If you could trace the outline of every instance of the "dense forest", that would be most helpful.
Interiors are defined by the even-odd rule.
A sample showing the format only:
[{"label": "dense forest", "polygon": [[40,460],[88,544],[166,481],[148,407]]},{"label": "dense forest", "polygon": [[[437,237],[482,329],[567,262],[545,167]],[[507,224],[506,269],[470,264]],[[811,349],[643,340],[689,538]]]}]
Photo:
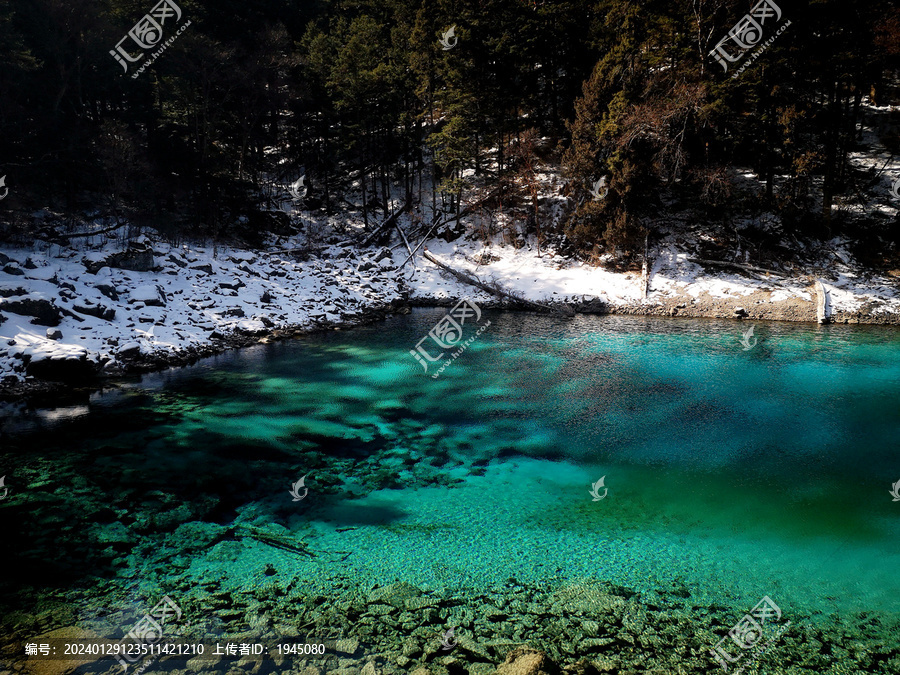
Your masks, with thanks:
[{"label": "dense forest", "polygon": [[[854,169],[849,160],[873,107],[891,102],[900,62],[900,8],[887,0],[758,3],[734,0],[331,0],[216,0],[0,0],[0,168],[9,194],[0,203],[4,234],[21,238],[33,235],[33,211],[46,207],[74,222],[99,213],[176,236],[247,239],[286,226],[287,214],[276,207],[284,186],[302,175],[308,190],[304,208],[324,215],[353,211],[368,228],[403,206],[440,202],[449,213],[464,207],[476,186],[535,210],[526,225],[538,236],[563,238],[577,250],[636,250],[665,211],[690,205],[701,218],[724,220],[740,212],[776,213],[785,227],[798,235],[824,237],[848,225],[841,204],[862,203],[883,177]],[[560,167],[573,206],[556,226],[541,222],[536,175],[546,163]],[[748,192],[735,189],[735,166],[754,172],[760,189]],[[864,222],[880,236],[898,238],[895,220]],[[892,153],[900,150],[900,138],[889,133],[883,139]]]}]

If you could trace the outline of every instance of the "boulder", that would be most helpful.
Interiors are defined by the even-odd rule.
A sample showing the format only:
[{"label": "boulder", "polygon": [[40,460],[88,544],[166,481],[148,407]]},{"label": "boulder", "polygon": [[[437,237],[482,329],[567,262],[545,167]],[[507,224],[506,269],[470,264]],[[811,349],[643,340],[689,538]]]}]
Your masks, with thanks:
[{"label": "boulder", "polygon": [[30,376],[40,379],[59,382],[76,383],[92,379],[96,376],[98,369],[97,364],[88,360],[85,353],[75,356],[69,356],[58,358],[47,358],[29,361],[25,372]]},{"label": "boulder", "polygon": [[52,301],[31,296],[25,296],[0,301],[0,309],[11,313],[33,317],[31,324],[53,327],[59,326],[60,320],[60,309]]},{"label": "boulder", "polygon": [[24,276],[25,272],[19,267],[18,263],[14,262],[7,263],[3,268],[3,272],[10,275],[20,276]]},{"label": "boulder", "polygon": [[46,335],[47,339],[52,340],[57,340],[62,339],[63,335],[62,331],[57,328],[47,328]]},{"label": "boulder", "polygon": [[119,301],[119,296],[117,290],[110,284],[101,283],[93,285],[95,289],[108,298],[114,301]]},{"label": "boulder", "polygon": [[135,303],[143,302],[145,306],[158,306],[162,307],[166,305],[166,301],[164,293],[158,286],[150,285],[143,285],[132,290],[130,294],[130,302]]},{"label": "boulder", "polygon": [[151,271],[154,267],[154,258],[152,250],[146,246],[136,244],[132,244],[126,251],[113,254],[107,258],[106,263],[109,267],[141,272]]},{"label": "boulder", "polygon": [[119,348],[116,356],[128,358],[133,358],[139,356],[141,353],[142,349],[140,344],[136,342],[129,342]]},{"label": "boulder", "polygon": [[6,284],[8,285],[0,285],[0,298],[6,298],[16,296],[26,295],[28,293],[27,289],[18,286],[12,285]]},{"label": "boulder", "polygon": [[219,287],[231,290],[238,290],[246,286],[240,279],[236,279],[232,282],[227,282],[225,281],[219,282]]},{"label": "boulder", "polygon": [[131,243],[126,251],[108,254],[89,254],[81,260],[89,273],[96,274],[104,267],[118,268],[132,271],[143,272],[151,271],[154,267],[154,258],[152,250],[148,246],[138,243]]},{"label": "boulder", "polygon": [[202,272],[208,274],[212,274],[213,270],[212,265],[208,263],[204,264],[196,265],[190,267],[191,270]]},{"label": "boulder", "polygon": [[108,321],[113,321],[116,315],[116,311],[103,305],[98,305],[88,306],[76,304],[71,308],[77,312],[85,315],[92,316]]}]

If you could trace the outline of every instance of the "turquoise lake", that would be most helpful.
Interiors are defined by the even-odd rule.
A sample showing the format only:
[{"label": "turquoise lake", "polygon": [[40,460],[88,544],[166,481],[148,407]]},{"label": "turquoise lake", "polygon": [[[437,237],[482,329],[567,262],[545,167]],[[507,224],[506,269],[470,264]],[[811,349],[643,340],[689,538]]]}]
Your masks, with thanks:
[{"label": "turquoise lake", "polygon": [[[10,492],[0,505],[8,571],[2,589],[5,609],[38,611],[44,598],[83,595],[82,614],[102,605],[114,586],[133,599],[167,591],[167,574],[189,579],[199,597],[208,577],[238,588],[264,581],[268,564],[326,593],[335,576],[382,584],[402,580],[427,588],[488,587],[511,578],[532,584],[598,578],[649,596],[685,587],[696,600],[732,607],[737,618],[767,595],[790,617],[866,612],[896,619],[900,613],[900,506],[889,493],[900,477],[900,331],[890,328],[755,323],[756,346],[744,350],[740,338],[751,324],[729,321],[585,316],[570,320],[510,312],[484,312],[491,325],[435,379],[409,353],[447,310],[418,310],[374,325],[250,348],[125,384],[68,409],[15,411],[0,420],[4,436],[0,467]],[[251,528],[307,545],[315,558],[253,542],[237,551],[218,543],[197,549],[184,544],[185,525],[196,521]],[[307,494],[296,502],[288,491],[303,476]],[[596,501],[589,490],[602,476],[604,484]]]}]

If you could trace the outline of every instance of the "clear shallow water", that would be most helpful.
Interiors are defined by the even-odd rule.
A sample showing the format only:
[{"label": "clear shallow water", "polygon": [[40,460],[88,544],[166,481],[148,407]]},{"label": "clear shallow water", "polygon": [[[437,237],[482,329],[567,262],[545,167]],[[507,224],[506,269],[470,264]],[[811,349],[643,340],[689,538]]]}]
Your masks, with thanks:
[{"label": "clear shallow water", "polygon": [[[882,328],[755,324],[759,345],[747,352],[740,347],[741,323],[592,316],[566,321],[514,313],[491,314],[492,325],[437,379],[426,376],[408,352],[445,312],[423,310],[367,328],[248,349],[160,375],[76,407],[6,418],[0,468],[11,491],[0,507],[15,587],[3,596],[26,606],[62,589],[93,591],[109,580],[139,593],[188,578],[201,594],[203,581],[216,577],[235,589],[263,582],[267,565],[324,591],[338,574],[366,583],[405,580],[427,587],[488,586],[512,577],[525,581],[601,579],[649,593],[686,588],[695,600],[735,607],[736,618],[767,594],[785,610],[807,614],[864,611],[893,616],[900,614],[900,502],[892,502],[889,489],[900,477],[900,332]],[[197,521],[256,528],[308,545],[315,559],[252,540],[193,545],[185,533]],[[293,502],[287,490],[303,474],[310,492],[302,502]],[[603,475],[609,493],[593,502],[588,488]]]}]

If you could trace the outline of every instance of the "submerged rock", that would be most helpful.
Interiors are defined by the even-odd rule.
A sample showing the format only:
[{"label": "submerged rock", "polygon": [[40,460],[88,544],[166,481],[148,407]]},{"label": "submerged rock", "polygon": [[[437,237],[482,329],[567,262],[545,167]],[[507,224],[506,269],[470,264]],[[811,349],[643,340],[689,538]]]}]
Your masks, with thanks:
[{"label": "submerged rock", "polygon": [[520,647],[515,649],[507,655],[506,661],[497,668],[496,675],[560,675],[560,669],[546,654],[528,647]]}]

